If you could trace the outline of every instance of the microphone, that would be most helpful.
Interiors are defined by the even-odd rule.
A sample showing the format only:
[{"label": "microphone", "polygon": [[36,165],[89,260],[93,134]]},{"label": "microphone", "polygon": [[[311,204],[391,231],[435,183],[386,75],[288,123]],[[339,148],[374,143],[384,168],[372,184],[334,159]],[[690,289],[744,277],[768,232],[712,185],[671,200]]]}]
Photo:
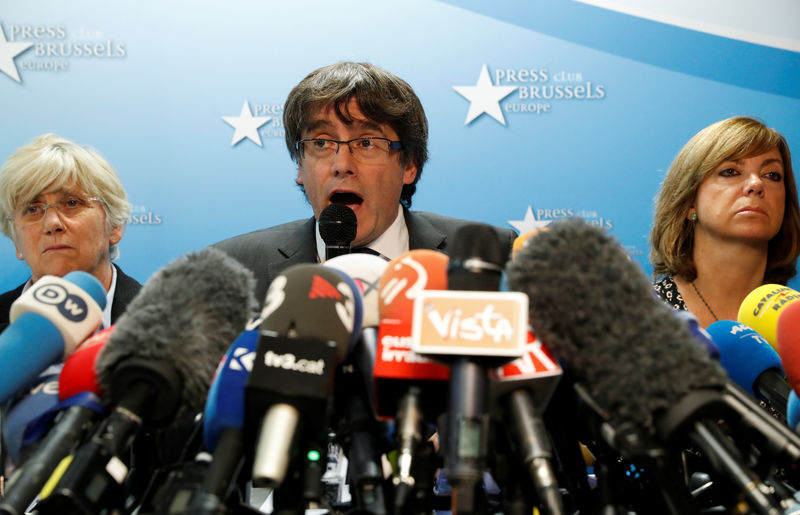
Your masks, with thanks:
[{"label": "microphone", "polygon": [[557,364],[546,347],[539,342],[533,333],[529,331],[524,356],[502,366],[490,370],[490,405],[501,408],[503,419],[512,421],[509,430],[516,449],[533,482],[542,513],[554,515],[565,513],[555,473],[551,463],[553,454],[544,423],[541,417],[562,375],[561,367]]},{"label": "microphone", "polygon": [[[723,418],[733,430],[739,423],[750,431],[747,441],[756,433],[766,443],[761,450],[761,459],[783,457],[790,466],[798,457],[798,438],[744,396],[740,390],[728,382],[724,372],[692,338],[685,324],[672,315],[672,310],[653,296],[650,282],[637,265],[631,261],[620,245],[602,230],[576,219],[549,225],[549,230],[538,235],[507,266],[509,285],[529,296],[531,326],[537,335],[547,342],[554,354],[565,362],[577,380],[585,386],[592,400],[606,416],[603,434],[622,454],[641,461],[651,456],[653,473],[662,475],[661,493],[672,513],[694,511],[686,494],[665,487],[670,483],[662,452],[687,441],[703,452],[712,468],[732,485],[730,506],[743,500],[757,513],[775,513],[782,508],[759,476],[747,466],[734,438],[726,435],[716,421]],[[648,451],[655,444],[662,449],[655,454]]]},{"label": "microphone", "polygon": [[748,294],[741,303],[737,317],[737,321],[750,327],[761,335],[777,350],[777,324],[781,312],[800,298],[800,292],[786,286],[775,284],[766,284],[756,288]]},{"label": "microphone", "polygon": [[[60,403],[47,414],[28,425],[26,436],[35,439],[46,431],[46,436],[21,468],[16,469],[9,481],[5,497],[0,505],[0,513],[12,515],[23,514],[34,500],[55,468],[83,439],[99,417],[105,413],[98,397],[101,393],[94,367],[97,355],[107,342],[114,328],[112,326],[97,333],[82,343],[65,361],[58,377],[58,388]],[[32,432],[36,433],[32,437],[28,434]]]},{"label": "microphone", "polygon": [[483,468],[487,455],[489,420],[489,369],[522,356],[527,334],[527,297],[519,292],[499,292],[505,256],[495,230],[486,224],[470,224],[461,228],[455,236],[447,270],[448,291],[424,290],[415,298],[412,343],[412,350],[419,354],[435,355],[436,359],[450,365],[450,383],[446,421],[441,437],[445,460],[444,472],[453,489],[452,502],[453,511],[460,513],[474,513],[480,500],[475,494],[483,479]]},{"label": "microphone", "polygon": [[[248,440],[255,442],[255,455],[252,472],[252,481],[255,486],[275,489],[273,497],[276,507],[288,501],[288,509],[301,509],[299,502],[318,497],[321,472],[318,461],[327,438],[328,407],[336,368],[346,358],[352,333],[360,331],[356,313],[362,311],[360,293],[338,271],[315,264],[299,264],[288,268],[274,279],[267,291],[256,357],[245,387],[245,428],[250,433]],[[286,475],[292,469],[291,477]]]},{"label": "microphone", "polygon": [[423,394],[419,400],[421,409],[430,421],[446,410],[447,383],[450,373],[449,368],[411,351],[412,319],[414,300],[425,289],[447,290],[447,272],[448,256],[441,252],[432,250],[418,249],[403,254],[388,263],[379,283],[379,314],[380,320],[374,373],[376,398],[375,403],[378,418],[391,419],[397,415],[400,399],[408,390],[409,386],[417,386]]},{"label": "microphone", "polygon": [[[203,419],[203,436],[204,448],[213,453],[212,458],[204,472],[202,486],[189,493],[189,500],[186,504],[186,513],[226,513],[226,502],[232,485],[236,484],[245,462],[244,449],[245,385],[255,359],[259,333],[254,328],[242,332],[232,344],[220,362],[207,396]],[[171,498],[178,499],[184,496],[179,493]],[[174,500],[170,505],[171,510],[175,509]]]},{"label": "microphone", "polygon": [[[61,277],[47,275],[42,277],[12,304],[9,319],[11,323],[0,335],[0,363],[9,364],[0,376],[0,403],[4,403],[35,381],[36,377],[51,364],[69,355],[77,345],[94,332],[101,323],[103,310],[106,304],[106,292],[98,280],[87,272],[73,271]],[[33,341],[36,345],[36,353],[29,350]]]},{"label": "microphone", "polygon": [[336,436],[342,443],[348,461],[347,468],[349,481],[357,509],[377,515],[386,512],[386,502],[383,489],[382,445],[379,436],[384,432],[376,417],[373,385],[379,315],[379,281],[389,263],[375,255],[354,253],[335,257],[325,262],[324,266],[337,269],[351,277],[361,292],[363,307],[362,329],[337,377],[335,389]]},{"label": "microphone", "polygon": [[394,511],[428,512],[432,510],[433,478],[436,465],[433,444],[425,439],[424,421],[433,421],[447,409],[446,399],[450,372],[448,367],[411,351],[413,305],[418,295],[426,289],[446,290],[448,257],[440,251],[418,249],[402,254],[387,264],[379,284],[379,327],[374,369],[375,404],[377,416],[383,420],[395,420],[395,441],[398,447],[397,464],[393,473],[394,497]]},{"label": "microphone", "polygon": [[357,218],[353,210],[347,206],[342,204],[330,204],[321,211],[318,222],[319,232],[326,245],[326,260],[342,255],[350,253],[350,248],[351,242],[355,239],[357,232]]},{"label": "microphone", "polygon": [[776,336],[778,353],[789,383],[796,392],[800,387],[800,303],[791,303],[784,308],[779,315],[777,322],[777,332]]},{"label": "microphone", "polygon": [[787,413],[787,425],[797,432],[800,421],[800,400],[794,390],[791,390],[789,396],[786,409]]},{"label": "microphone", "polygon": [[722,320],[709,325],[707,330],[720,351],[720,363],[733,381],[757,399],[764,400],[769,408],[777,414],[782,422],[786,422],[786,408],[791,388],[784,378],[780,357],[770,344],[758,333],[744,324],[728,320]]},{"label": "microphone", "polygon": [[716,360],[720,360],[720,351],[708,332],[700,326],[699,321],[695,315],[689,311],[683,310],[674,310],[673,313],[676,317],[684,321],[693,337],[695,342],[705,348],[711,358]]},{"label": "microphone", "polygon": [[155,428],[164,427],[198,411],[205,397],[215,368],[229,344],[244,327],[258,304],[252,294],[254,279],[251,272],[225,253],[212,247],[177,259],[156,272],[146,283],[117,322],[109,340],[98,356],[96,368],[105,403],[114,407],[110,414],[99,426],[90,439],[77,449],[70,464],[59,478],[52,493],[39,504],[41,513],[87,512],[95,513],[104,508],[119,507],[122,496],[120,489],[129,471],[121,457],[129,448],[143,425]]}]

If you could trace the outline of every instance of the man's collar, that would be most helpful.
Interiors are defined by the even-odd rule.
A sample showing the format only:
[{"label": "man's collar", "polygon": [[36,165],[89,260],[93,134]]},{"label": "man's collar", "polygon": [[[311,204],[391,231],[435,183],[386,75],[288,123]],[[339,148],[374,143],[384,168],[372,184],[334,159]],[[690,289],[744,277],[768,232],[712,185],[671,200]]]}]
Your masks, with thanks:
[{"label": "man's collar", "polygon": [[[396,258],[409,250],[409,235],[404,216],[402,207],[399,203],[396,217],[392,224],[376,239],[366,245],[368,247],[376,251],[390,259]],[[317,221],[315,225],[316,246],[317,250],[318,262],[322,262],[325,255],[326,245],[319,232],[319,225]]]}]

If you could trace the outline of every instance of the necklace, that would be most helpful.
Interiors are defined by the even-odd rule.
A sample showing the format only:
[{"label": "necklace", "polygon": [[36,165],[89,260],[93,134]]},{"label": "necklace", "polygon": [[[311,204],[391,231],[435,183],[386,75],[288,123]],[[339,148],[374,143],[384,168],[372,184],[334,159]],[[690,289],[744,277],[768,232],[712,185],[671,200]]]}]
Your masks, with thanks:
[{"label": "necklace", "polygon": [[700,292],[696,286],[694,281],[692,281],[691,284],[693,288],[697,295],[706,307],[710,313],[713,317],[715,321],[719,320],[717,316],[711,308]]}]

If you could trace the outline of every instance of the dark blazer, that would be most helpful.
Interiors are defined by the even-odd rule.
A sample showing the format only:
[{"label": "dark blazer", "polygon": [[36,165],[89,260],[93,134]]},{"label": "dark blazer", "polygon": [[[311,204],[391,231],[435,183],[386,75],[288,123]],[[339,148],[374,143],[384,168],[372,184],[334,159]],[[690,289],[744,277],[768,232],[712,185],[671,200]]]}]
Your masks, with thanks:
[{"label": "dark blazer", "polygon": [[[117,319],[124,311],[127,306],[140,290],[142,286],[139,282],[124,273],[119,266],[113,264],[117,272],[117,280],[113,303],[111,309],[111,324],[115,323]],[[18,287],[0,295],[0,334],[9,324],[9,314],[12,303],[22,294],[25,282]]]},{"label": "dark blazer", "polygon": [[[299,220],[233,237],[212,245],[224,251],[253,271],[257,281],[255,293],[259,302],[263,302],[267,288],[273,279],[289,266],[301,263],[313,263],[317,261],[317,254],[315,232],[315,219],[312,217],[305,220]],[[447,254],[453,239],[459,229],[474,222],[426,212],[404,210],[404,215],[409,235],[409,250],[424,249],[437,250]],[[495,227],[507,261],[517,233],[510,229]]]}]

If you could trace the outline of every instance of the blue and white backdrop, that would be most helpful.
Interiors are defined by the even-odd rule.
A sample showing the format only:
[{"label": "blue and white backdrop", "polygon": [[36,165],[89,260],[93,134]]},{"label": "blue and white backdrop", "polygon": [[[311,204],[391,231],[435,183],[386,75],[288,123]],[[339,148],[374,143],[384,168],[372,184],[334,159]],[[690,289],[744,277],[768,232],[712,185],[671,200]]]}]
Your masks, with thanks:
[{"label": "blue and white backdrop", "polygon": [[[290,89],[311,70],[341,60],[366,60],[406,78],[419,95],[430,119],[430,154],[413,207],[515,228],[521,233],[566,216],[580,216],[610,230],[649,274],[647,237],[652,220],[652,200],[673,157],[689,138],[707,124],[734,115],[755,115],[787,136],[797,164],[800,160],[800,4],[795,0],[724,0],[659,2],[654,0],[466,1],[407,0],[403,2],[248,1],[126,2],[36,0],[29,2],[5,2],[0,13],[0,162],[41,133],[52,132],[96,148],[117,169],[134,207],[121,247],[120,266],[142,282],[172,259],[227,237],[309,215],[311,211],[294,184],[295,169],[283,144],[282,105]],[[26,265],[16,260],[11,242],[4,237],[0,242],[0,292],[14,287],[28,276]]]}]

